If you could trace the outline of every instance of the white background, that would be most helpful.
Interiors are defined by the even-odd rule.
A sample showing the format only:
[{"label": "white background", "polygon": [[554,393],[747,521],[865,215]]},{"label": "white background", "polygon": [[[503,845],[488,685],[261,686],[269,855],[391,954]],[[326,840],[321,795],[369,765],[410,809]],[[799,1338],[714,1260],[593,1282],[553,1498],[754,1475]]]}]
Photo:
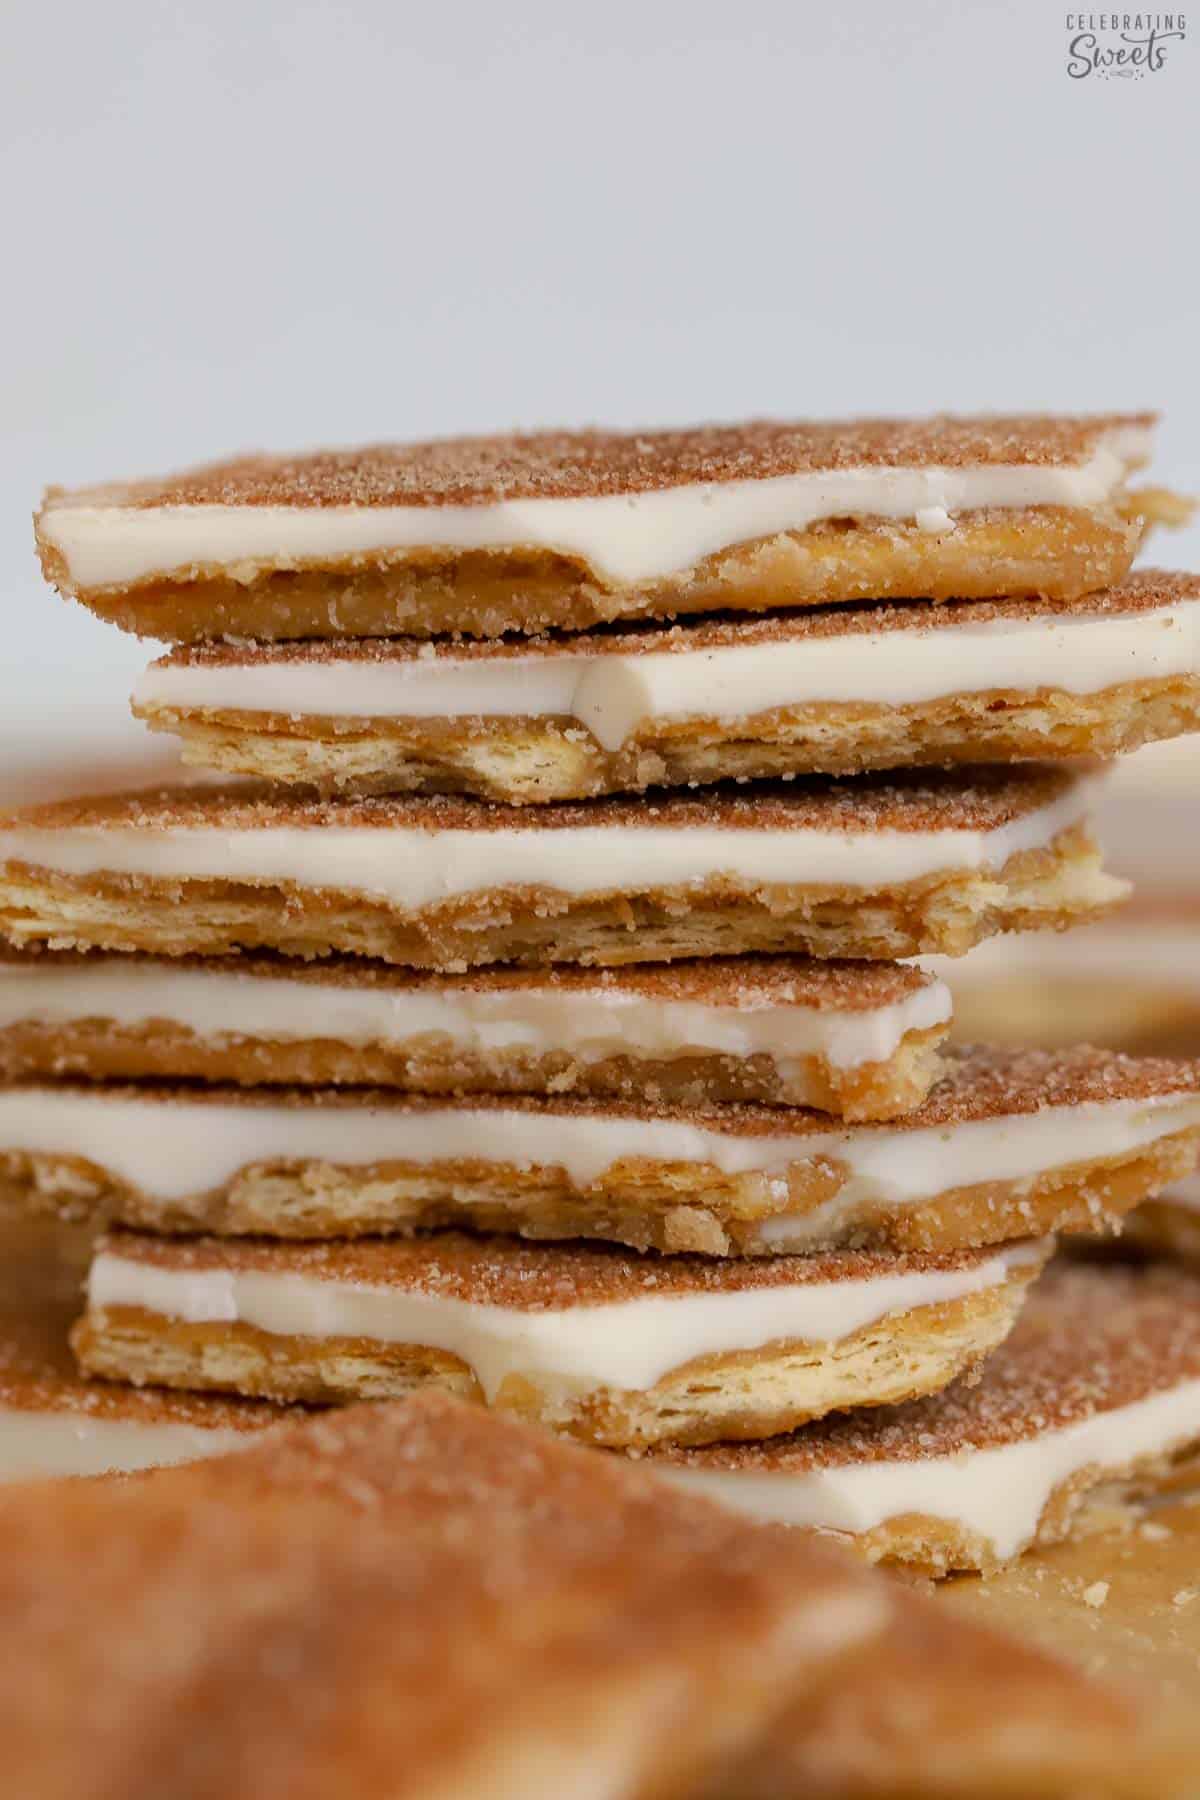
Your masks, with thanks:
[{"label": "white background", "polygon": [[[4,609],[0,757],[23,771],[61,719],[120,730],[127,688],[147,652],[43,588],[32,557],[29,517],[42,485],[148,473],[238,449],[581,421],[651,424],[721,416],[947,409],[1166,409],[1161,474],[1200,490],[1196,165],[1200,144],[1200,22],[1159,73],[1134,81],[1067,78],[1065,10],[1041,0],[847,0],[847,4],[714,0],[397,4],[68,2],[8,7],[0,69],[6,391],[0,415],[0,604]],[[1160,548],[1174,561],[1200,564],[1200,532]]]}]

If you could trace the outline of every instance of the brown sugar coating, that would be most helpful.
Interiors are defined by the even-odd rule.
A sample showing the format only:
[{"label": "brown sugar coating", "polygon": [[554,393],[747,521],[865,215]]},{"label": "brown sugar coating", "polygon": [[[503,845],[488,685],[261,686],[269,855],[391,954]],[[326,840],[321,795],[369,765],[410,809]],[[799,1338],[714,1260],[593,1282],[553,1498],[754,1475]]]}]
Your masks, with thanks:
[{"label": "brown sugar coating", "polygon": [[903,605],[845,605],[802,612],[774,612],[755,618],[716,615],[696,622],[599,626],[586,633],[552,633],[519,640],[418,642],[410,639],[321,640],[279,644],[212,644],[178,647],[154,667],[324,666],[447,661],[518,661],[532,657],[672,654],[846,637],[873,637],[877,632],[946,632],[1001,621],[1099,619],[1133,615],[1200,598],[1200,575],[1149,569],[1136,571],[1116,587],[1068,600],[1028,597]]},{"label": "brown sugar coating", "polygon": [[525,435],[450,438],[419,443],[317,451],[296,456],[248,455],[165,478],[47,493],[46,507],[66,504],[137,506],[396,506],[485,505],[524,499],[584,498],[662,490],[695,483],[723,483],[859,467],[962,467],[997,465],[1072,465],[1087,461],[1103,436],[1115,430],[1153,426],[1154,414],[1069,417],[1029,415],[797,422],[761,420],[738,424],[627,432],[554,431]]},{"label": "brown sugar coating", "polygon": [[[1200,1061],[1140,1058],[1088,1047],[1050,1051],[967,1045],[952,1047],[944,1056],[945,1072],[922,1105],[900,1118],[845,1127],[823,1113],[804,1107],[772,1107],[750,1104],[707,1107],[553,1096],[479,1094],[464,1103],[471,1111],[527,1114],[535,1117],[632,1119],[692,1124],[724,1137],[796,1138],[928,1130],[997,1118],[1035,1114],[1047,1108],[1193,1096],[1200,1092]],[[57,1091],[76,1092],[93,1105],[119,1102],[168,1107],[175,1104],[325,1110],[349,1113],[372,1110],[412,1115],[446,1111],[446,1098],[362,1089],[199,1087],[162,1083],[94,1086],[63,1082]],[[8,1089],[37,1091],[39,1083],[8,1083]]]},{"label": "brown sugar coating", "polygon": [[[148,967],[166,971],[193,970],[255,979],[296,981],[319,988],[377,989],[391,992],[596,994],[703,1003],[739,1010],[794,1006],[818,1012],[864,1012],[893,1004],[935,984],[935,977],[913,965],[810,959],[785,955],[732,957],[610,969],[546,968],[537,970],[501,967],[447,975],[338,956],[321,963],[304,963],[263,952],[223,958],[185,957],[169,961],[134,954],[115,957],[99,951],[71,952],[31,949],[20,951],[0,945],[0,968],[65,967],[85,972],[89,966]],[[313,1037],[322,1036],[319,1011],[313,1018]]]},{"label": "brown sugar coating", "polygon": [[838,781],[815,777],[793,783],[767,782],[747,794],[731,783],[699,797],[675,794],[666,798],[618,797],[528,809],[453,797],[394,796],[342,801],[290,797],[261,784],[160,788],[49,803],[0,815],[0,830],[31,827],[50,830],[121,828],[152,833],[172,828],[209,829],[220,833],[280,827],[498,831],[580,828],[639,829],[816,830],[865,835],[880,831],[993,830],[1052,803],[1070,790],[1076,778],[1068,771],[1032,766],[919,771]]},{"label": "brown sugar coating", "polygon": [[126,1259],[180,1272],[211,1270],[286,1274],[339,1283],[354,1283],[529,1312],[556,1312],[574,1308],[776,1288],[883,1280],[895,1275],[967,1271],[983,1266],[996,1254],[994,1248],[962,1250],[943,1255],[852,1250],[739,1261],[690,1256],[638,1255],[602,1244],[531,1244],[515,1238],[473,1236],[448,1230],[417,1239],[360,1240],[353,1243],[273,1243],[266,1240],[174,1239],[117,1231],[101,1241],[99,1248]]},{"label": "brown sugar coating", "polygon": [[180,1424],[216,1429],[255,1429],[278,1422],[279,1413],[269,1405],[159,1390],[129,1387],[82,1378],[69,1349],[68,1333],[83,1304],[83,1285],[91,1233],[41,1223],[4,1220],[0,1225],[0,1410],[67,1413],[137,1425]]},{"label": "brown sugar coating", "polygon": [[823,1421],[765,1445],[742,1444],[660,1454],[694,1468],[783,1474],[867,1462],[916,1461],[1025,1441],[1200,1378],[1200,1277],[1167,1265],[1137,1266],[1056,1262],[1032,1290],[1012,1335],[990,1356],[976,1384],[960,1380],[940,1394],[916,1402]]}]

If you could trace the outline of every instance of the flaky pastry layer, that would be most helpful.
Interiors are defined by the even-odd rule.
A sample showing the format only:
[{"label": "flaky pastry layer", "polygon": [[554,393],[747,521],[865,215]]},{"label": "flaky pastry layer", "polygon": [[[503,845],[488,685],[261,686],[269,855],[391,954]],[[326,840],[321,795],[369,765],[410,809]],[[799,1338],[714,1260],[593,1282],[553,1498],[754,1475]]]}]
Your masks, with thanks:
[{"label": "flaky pastry layer", "polygon": [[180,735],[185,763],[332,794],[440,793],[474,795],[513,804],[542,804],[624,792],[811,773],[849,775],[895,768],[1113,756],[1200,728],[1200,677],[1183,675],[1122,684],[1094,695],[997,689],[906,705],[825,703],[782,709],[729,721],[710,719],[644,726],[620,751],[606,751],[574,720],[456,718],[449,720],[324,719],[278,713],[255,715],[145,706],[138,713],[152,728]]},{"label": "flaky pastry layer", "polygon": [[501,1093],[608,1095],[689,1105],[753,1102],[814,1107],[848,1119],[898,1116],[922,1102],[940,1066],[936,1049],[949,1027],[949,995],[943,986],[911,964],[821,962],[781,957],[720,959],[610,971],[493,969],[449,976],[342,958],[302,963],[261,956],[179,961],[114,954],[37,951],[0,957],[0,1076],[6,1079],[75,1075],[94,1080],[201,1080],[220,1084],[377,1087],[436,1094]]}]

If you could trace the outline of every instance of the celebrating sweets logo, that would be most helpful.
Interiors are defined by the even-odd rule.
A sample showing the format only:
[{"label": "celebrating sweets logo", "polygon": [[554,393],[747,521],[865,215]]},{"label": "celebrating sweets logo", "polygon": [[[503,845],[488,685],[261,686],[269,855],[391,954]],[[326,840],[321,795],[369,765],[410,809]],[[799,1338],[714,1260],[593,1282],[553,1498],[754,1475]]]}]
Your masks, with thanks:
[{"label": "celebrating sweets logo", "polygon": [[1135,80],[1162,70],[1171,51],[1186,38],[1186,15],[1182,13],[1069,13],[1065,16],[1068,36],[1067,74],[1078,81],[1087,78]]}]

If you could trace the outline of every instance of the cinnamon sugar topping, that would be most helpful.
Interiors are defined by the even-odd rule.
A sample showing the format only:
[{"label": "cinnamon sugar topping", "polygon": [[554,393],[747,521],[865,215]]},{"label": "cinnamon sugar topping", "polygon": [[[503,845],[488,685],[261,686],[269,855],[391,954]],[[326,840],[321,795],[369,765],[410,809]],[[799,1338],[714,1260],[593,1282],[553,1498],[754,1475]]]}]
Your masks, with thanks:
[{"label": "cinnamon sugar topping", "polygon": [[283,1430],[239,1457],[113,1484],[40,1484],[0,1496],[0,1531],[21,1552],[6,1559],[0,1622],[12,1647],[0,1700],[6,1775],[14,1793],[90,1800],[138,1791],[238,1800],[267,1795],[354,1795],[357,1800],[410,1800],[491,1794],[501,1765],[529,1791],[578,1792],[611,1773],[606,1793],[683,1792],[776,1714],[783,1694],[835,1673],[907,1603],[871,1573],[785,1532],[749,1531],[722,1509],[668,1493],[641,1472],[452,1401],[429,1395],[401,1405],[360,1407]]},{"label": "cinnamon sugar topping", "polygon": [[[725,1138],[828,1136],[832,1131],[855,1137],[935,1129],[984,1120],[1036,1114],[1048,1109],[1192,1096],[1200,1089],[1200,1062],[1133,1056],[1086,1047],[1058,1052],[961,1045],[944,1052],[945,1073],[921,1106],[898,1119],[839,1128],[828,1115],[808,1108],[733,1103],[714,1108],[663,1103],[520,1095],[471,1095],[471,1113],[524,1114],[533,1119],[623,1119],[693,1124]],[[5,1093],[76,1095],[97,1105],[172,1106],[254,1109],[404,1115],[445,1114],[446,1098],[376,1090],[335,1088],[272,1088],[210,1085],[196,1087],[158,1083],[94,1086],[63,1081],[50,1090],[37,1083],[7,1083]]]},{"label": "cinnamon sugar topping", "polygon": [[1154,414],[1071,417],[1028,415],[801,422],[770,421],[634,432],[562,431],[317,451],[296,456],[248,455],[169,477],[74,491],[50,490],[46,505],[112,504],[125,507],[196,506],[353,507],[483,505],[519,500],[578,499],[850,469],[1060,466],[1081,463],[1111,432],[1149,430]]},{"label": "cinnamon sugar topping", "polygon": [[166,788],[56,802],[0,815],[0,829],[34,828],[52,831],[114,827],[152,833],[175,828],[244,832],[279,827],[314,829],[326,828],[551,832],[574,828],[648,829],[817,830],[865,837],[880,831],[994,830],[1051,804],[1071,791],[1076,777],[1062,770],[1026,765],[1011,768],[917,771],[840,780],[823,778],[757,784],[752,794],[730,783],[698,796],[609,798],[530,809],[449,797],[388,797],[345,801],[296,798],[256,783]]},{"label": "cinnamon sugar topping", "polygon": [[970,1272],[996,1257],[994,1246],[939,1255],[844,1251],[744,1261],[691,1256],[636,1255],[612,1246],[584,1244],[530,1244],[518,1239],[440,1232],[418,1239],[361,1240],[349,1243],[272,1243],[266,1240],[170,1239],[119,1231],[102,1240],[98,1251],[175,1272],[227,1271],[283,1274],[345,1284],[353,1283],[528,1312],[556,1311],[630,1301],[862,1282],[908,1274]]},{"label": "cinnamon sugar topping", "polygon": [[[550,993],[567,996],[599,993],[616,999],[626,995],[672,1002],[701,1002],[740,1010],[793,1005],[817,1012],[865,1012],[890,1005],[935,985],[935,978],[912,964],[816,960],[792,956],[744,956],[605,969],[499,967],[449,975],[336,956],[315,964],[263,953],[217,958],[182,957],[169,962],[132,953],[115,956],[95,951],[17,950],[0,945],[0,968],[36,972],[39,967],[76,970],[84,974],[97,968],[202,972],[270,981],[284,979],[316,988],[367,989],[398,993]],[[319,1016],[313,1016],[313,1036],[321,1036]]]}]

